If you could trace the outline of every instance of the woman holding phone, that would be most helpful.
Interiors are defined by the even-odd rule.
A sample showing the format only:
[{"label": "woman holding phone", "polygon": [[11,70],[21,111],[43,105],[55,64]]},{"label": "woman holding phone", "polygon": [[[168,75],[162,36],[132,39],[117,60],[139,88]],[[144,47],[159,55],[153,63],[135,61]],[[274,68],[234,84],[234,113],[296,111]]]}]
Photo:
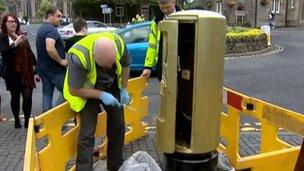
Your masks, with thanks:
[{"label": "woman holding phone", "polygon": [[15,119],[15,128],[21,128],[19,116],[20,108],[20,96],[22,95],[23,102],[22,103],[22,108],[24,115],[25,122],[24,123],[24,127],[27,128],[29,119],[31,114],[32,106],[32,91],[35,86],[34,75],[34,70],[33,68],[36,64],[36,59],[31,49],[25,32],[20,31],[20,24],[15,14],[9,14],[4,15],[1,26],[0,41],[0,52],[2,56],[5,69],[3,75],[6,85],[7,90],[10,91],[11,97],[11,109]]}]

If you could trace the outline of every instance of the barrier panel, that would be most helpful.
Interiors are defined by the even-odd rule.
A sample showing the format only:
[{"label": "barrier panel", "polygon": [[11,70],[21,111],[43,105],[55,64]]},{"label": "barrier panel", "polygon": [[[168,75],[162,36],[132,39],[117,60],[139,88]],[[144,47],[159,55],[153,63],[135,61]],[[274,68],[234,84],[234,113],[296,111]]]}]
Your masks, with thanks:
[{"label": "barrier panel", "polygon": [[[247,96],[227,88],[223,88],[223,102],[226,112],[222,112],[221,117],[221,136],[226,142],[220,144],[218,149],[226,154],[229,158],[233,166],[237,170],[242,170],[249,169],[253,171],[290,171],[294,170],[300,149],[300,146],[293,146],[278,138],[279,129],[284,129],[302,136],[304,136],[304,116],[298,113],[279,107],[258,99]],[[37,117],[30,119],[27,136],[24,163],[24,171],[47,170],[75,170],[75,165],[69,164],[76,156],[76,152],[77,138],[79,130],[79,124],[73,126],[67,126],[67,123],[73,123],[74,116],[76,116],[78,124],[80,119],[77,114],[70,109],[67,102]],[[132,101],[129,107],[125,107],[125,116],[127,131],[125,135],[125,142],[126,144],[145,135],[147,125],[141,121],[148,114],[148,97],[141,95],[147,87],[146,79],[142,78],[129,79],[128,89],[132,97]],[[249,116],[258,120],[261,124],[261,128],[260,153],[252,156],[241,157],[239,153],[240,132],[240,117],[243,115]],[[104,139],[100,152],[101,157],[106,156],[106,113],[102,112],[98,117],[98,122],[95,136]],[[44,143],[44,147],[39,146]]]},{"label": "barrier panel", "polygon": [[[75,112],[70,109],[68,102],[67,102],[50,110],[34,118],[30,118],[27,136],[24,163],[24,171],[30,171],[41,170],[45,171],[50,170],[75,170],[75,165],[71,161],[75,160],[77,147],[77,138],[80,126],[80,117]],[[138,78],[130,79],[128,85],[128,90],[133,101],[124,109],[126,126],[127,127],[125,135],[125,144],[137,139],[146,135],[147,131],[146,130],[147,124],[141,121],[148,113],[148,106],[149,102],[147,96],[143,96],[143,92],[148,86],[146,79],[139,77]],[[95,136],[95,137],[103,140],[100,152],[100,157],[106,157],[106,112],[99,113]],[[76,124],[74,124],[74,119],[76,115]]]},{"label": "barrier panel", "polygon": [[[232,164],[235,168],[237,170],[251,169],[251,171],[266,171],[270,170],[281,171],[290,171],[294,170],[300,149],[300,146],[293,146],[278,138],[279,129],[284,129],[302,136],[304,136],[304,116],[298,113],[279,107],[258,99],[247,96],[227,88],[223,88],[223,103],[227,109],[227,113],[221,113],[221,136],[226,141],[225,145],[221,143],[219,149],[225,153],[229,158]],[[255,155],[245,157],[241,157],[239,153],[240,126],[240,118],[243,114],[257,119],[261,124],[261,128],[260,153]]]}]

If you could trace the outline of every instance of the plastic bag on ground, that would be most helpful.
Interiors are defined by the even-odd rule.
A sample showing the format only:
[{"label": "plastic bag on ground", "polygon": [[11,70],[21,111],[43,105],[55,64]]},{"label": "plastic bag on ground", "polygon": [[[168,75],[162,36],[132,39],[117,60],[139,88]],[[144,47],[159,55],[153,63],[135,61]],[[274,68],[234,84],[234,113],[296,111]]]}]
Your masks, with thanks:
[{"label": "plastic bag on ground", "polygon": [[229,159],[228,158],[224,153],[220,152],[219,151],[218,158],[218,162],[217,169],[215,170],[220,171],[235,171],[235,170],[230,163]]},{"label": "plastic bag on ground", "polygon": [[266,25],[262,26],[261,27],[261,31],[266,34],[267,38],[267,46],[270,46],[271,44],[271,34],[270,36],[271,32],[270,34],[271,30],[270,26]]},{"label": "plastic bag on ground", "polygon": [[135,153],[127,160],[126,160],[119,170],[120,171],[161,171],[161,169],[154,159],[146,152],[144,151],[139,151]]}]

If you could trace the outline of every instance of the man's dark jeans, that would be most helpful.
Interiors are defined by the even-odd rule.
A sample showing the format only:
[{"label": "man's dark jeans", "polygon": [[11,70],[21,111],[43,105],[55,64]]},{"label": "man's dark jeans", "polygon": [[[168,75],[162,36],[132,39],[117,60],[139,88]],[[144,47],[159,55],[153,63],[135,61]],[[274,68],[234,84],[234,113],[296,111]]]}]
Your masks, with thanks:
[{"label": "man's dark jeans", "polygon": [[[123,159],[122,154],[123,150],[125,129],[124,115],[123,108],[116,106],[115,107],[103,105],[100,100],[96,99],[88,99],[84,108],[80,113],[81,121],[80,130],[78,140],[77,158],[76,165],[76,171],[88,171],[93,170],[93,159],[94,139],[94,135],[96,127],[98,113],[101,113],[100,104],[102,104],[107,113],[107,136],[108,140],[107,151],[107,168],[112,171],[113,170],[118,170],[123,163]],[[120,99],[120,90],[117,88],[108,90],[105,90],[118,99]],[[117,87],[116,85],[111,87]]]},{"label": "man's dark jeans", "polygon": [[63,86],[65,75],[65,73],[55,74],[50,72],[48,73],[45,71],[40,71],[39,74],[40,78],[41,76],[42,84],[42,92],[43,96],[42,103],[43,112],[45,112],[52,108],[53,106],[52,104],[54,91],[55,87],[60,91],[60,94],[55,104],[55,106],[56,106],[64,102],[66,100],[64,100],[62,92],[63,92]]}]

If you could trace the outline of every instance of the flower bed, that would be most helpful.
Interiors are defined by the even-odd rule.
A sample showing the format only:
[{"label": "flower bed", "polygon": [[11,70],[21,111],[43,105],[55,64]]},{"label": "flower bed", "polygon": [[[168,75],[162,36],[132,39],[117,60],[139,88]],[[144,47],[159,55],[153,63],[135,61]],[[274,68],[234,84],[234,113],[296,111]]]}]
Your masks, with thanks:
[{"label": "flower bed", "polygon": [[226,36],[226,42],[225,53],[228,54],[244,53],[249,52],[259,51],[267,48],[267,37],[265,33],[264,33],[259,29],[251,29],[239,27],[235,27],[237,28],[228,28]]}]

